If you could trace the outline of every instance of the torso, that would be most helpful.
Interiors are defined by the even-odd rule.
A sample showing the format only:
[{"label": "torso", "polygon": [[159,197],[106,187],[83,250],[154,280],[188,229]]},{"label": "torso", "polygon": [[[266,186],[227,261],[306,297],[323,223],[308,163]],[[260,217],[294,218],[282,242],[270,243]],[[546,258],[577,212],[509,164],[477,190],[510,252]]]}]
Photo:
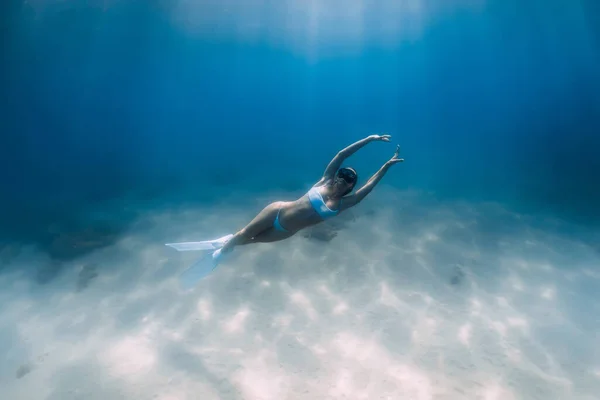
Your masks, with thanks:
[{"label": "torso", "polygon": [[[307,227],[312,226],[324,221],[324,219],[314,208],[309,198],[309,191],[304,196],[294,201],[282,203],[284,204],[280,211],[280,222],[287,230],[295,232]],[[332,211],[331,216],[339,214],[340,199],[330,199],[326,194],[327,190],[327,183],[321,186],[311,188],[311,190],[318,190],[318,193],[322,196],[325,206]]]}]

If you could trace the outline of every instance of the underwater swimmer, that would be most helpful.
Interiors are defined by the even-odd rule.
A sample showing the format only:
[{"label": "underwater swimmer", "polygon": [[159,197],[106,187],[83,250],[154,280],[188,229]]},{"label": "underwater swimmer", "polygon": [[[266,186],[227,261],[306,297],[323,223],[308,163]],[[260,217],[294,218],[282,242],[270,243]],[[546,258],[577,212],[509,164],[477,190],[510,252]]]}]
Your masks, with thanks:
[{"label": "underwater swimmer", "polygon": [[370,135],[338,152],[328,165],[321,179],[304,195],[295,201],[277,201],[268,205],[248,224],[236,233],[211,241],[166,244],[180,251],[199,250],[215,250],[212,256],[213,269],[222,255],[230,252],[237,246],[255,243],[275,242],[289,238],[301,230],[336,216],[361,202],[373,189],[380,181],[392,165],[405,161],[399,155],[399,144],[392,158],[385,163],[366,183],[355,192],[351,194],[358,180],[357,172],[353,168],[347,167],[340,167],[345,160],[367,144],[375,141],[390,142],[391,135]]}]

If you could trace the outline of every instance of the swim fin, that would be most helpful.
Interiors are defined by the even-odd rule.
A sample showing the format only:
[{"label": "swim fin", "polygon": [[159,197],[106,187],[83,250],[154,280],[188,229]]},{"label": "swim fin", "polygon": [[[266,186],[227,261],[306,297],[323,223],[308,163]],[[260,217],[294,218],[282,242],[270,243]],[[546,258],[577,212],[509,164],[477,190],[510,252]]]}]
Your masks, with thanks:
[{"label": "swim fin", "polygon": [[181,273],[180,278],[180,282],[181,286],[185,289],[190,289],[194,287],[197,283],[199,281],[211,273],[215,266],[216,266],[212,258],[212,254],[205,254],[200,258],[192,265],[187,269]]},{"label": "swim fin", "polygon": [[214,240],[194,242],[166,243],[165,245],[173,248],[179,251],[186,251],[209,250],[215,250],[219,249],[229,240],[233,237],[233,234],[230,234]]},{"label": "swim fin", "polygon": [[186,289],[191,289],[200,280],[208,275],[217,267],[223,256],[220,248],[209,254],[205,254],[180,275],[180,281],[182,286]]}]

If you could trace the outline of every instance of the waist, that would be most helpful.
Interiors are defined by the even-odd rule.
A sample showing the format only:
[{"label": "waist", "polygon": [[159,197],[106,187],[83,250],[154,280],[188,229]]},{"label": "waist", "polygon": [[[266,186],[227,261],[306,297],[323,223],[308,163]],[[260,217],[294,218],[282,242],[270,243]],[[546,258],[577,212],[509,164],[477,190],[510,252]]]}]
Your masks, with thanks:
[{"label": "waist", "polygon": [[279,219],[282,225],[286,227],[286,229],[296,231],[318,223],[326,219],[321,216],[308,199],[305,197],[294,202],[290,202],[280,209]]}]

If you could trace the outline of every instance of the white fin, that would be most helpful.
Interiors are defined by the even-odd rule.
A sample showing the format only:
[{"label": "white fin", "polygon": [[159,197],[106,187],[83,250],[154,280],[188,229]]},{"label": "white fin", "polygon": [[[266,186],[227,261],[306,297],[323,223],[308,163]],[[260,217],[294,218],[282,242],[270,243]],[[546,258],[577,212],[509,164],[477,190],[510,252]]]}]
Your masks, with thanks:
[{"label": "white fin", "polygon": [[230,234],[214,240],[194,242],[166,243],[165,245],[173,248],[179,251],[186,251],[209,250],[215,250],[219,249],[229,240],[233,237],[233,234]]}]

